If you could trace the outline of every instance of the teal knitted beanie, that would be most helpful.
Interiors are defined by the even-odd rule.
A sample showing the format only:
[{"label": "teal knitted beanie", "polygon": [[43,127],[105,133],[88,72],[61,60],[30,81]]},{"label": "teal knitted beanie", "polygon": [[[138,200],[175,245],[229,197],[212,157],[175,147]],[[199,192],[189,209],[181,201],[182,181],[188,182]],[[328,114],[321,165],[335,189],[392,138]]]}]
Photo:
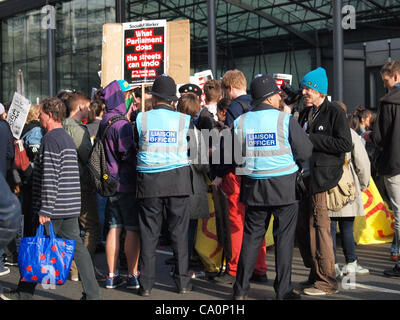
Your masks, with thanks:
[{"label": "teal knitted beanie", "polygon": [[301,83],[301,87],[306,86],[311,88],[321,93],[326,95],[328,91],[328,81],[326,71],[324,68],[320,67],[316,69],[312,71],[311,71],[305,75]]}]

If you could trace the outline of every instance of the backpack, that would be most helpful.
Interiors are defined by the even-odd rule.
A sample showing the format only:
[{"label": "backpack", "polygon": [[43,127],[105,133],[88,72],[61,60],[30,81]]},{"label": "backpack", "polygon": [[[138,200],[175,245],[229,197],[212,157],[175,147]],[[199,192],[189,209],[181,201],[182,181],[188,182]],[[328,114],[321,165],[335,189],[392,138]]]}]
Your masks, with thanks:
[{"label": "backpack", "polygon": [[97,136],[93,147],[89,156],[88,164],[87,165],[91,181],[97,193],[104,197],[109,197],[114,195],[117,191],[118,180],[118,176],[116,177],[111,176],[106,163],[106,154],[104,146],[104,141],[107,130],[111,127],[113,123],[120,120],[124,120],[129,121],[126,117],[122,116],[114,116],[109,120],[105,129],[101,136],[102,137]]},{"label": "backpack", "polygon": [[249,110],[249,108],[247,104],[240,100],[236,101],[242,106],[243,112],[244,113],[248,112]]},{"label": "backpack", "polygon": [[44,135],[44,131],[41,127],[37,126],[38,127],[35,127],[30,130],[21,138],[28,147],[37,147],[38,150],[40,147],[43,135]]}]

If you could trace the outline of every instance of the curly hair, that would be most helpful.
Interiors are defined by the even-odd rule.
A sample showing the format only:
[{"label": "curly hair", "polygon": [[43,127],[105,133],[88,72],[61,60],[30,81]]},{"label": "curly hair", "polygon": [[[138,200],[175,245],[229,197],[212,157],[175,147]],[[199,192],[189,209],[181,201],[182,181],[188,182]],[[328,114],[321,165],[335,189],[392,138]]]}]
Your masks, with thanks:
[{"label": "curly hair", "polygon": [[41,105],[40,105],[44,113],[49,114],[47,115],[51,114],[53,119],[57,122],[61,123],[65,120],[66,116],[66,107],[62,100],[58,98],[47,98],[42,101]]},{"label": "curly hair", "polygon": [[38,120],[40,112],[40,105],[32,105],[29,110],[26,121],[25,123],[28,124],[30,122],[34,120]]}]

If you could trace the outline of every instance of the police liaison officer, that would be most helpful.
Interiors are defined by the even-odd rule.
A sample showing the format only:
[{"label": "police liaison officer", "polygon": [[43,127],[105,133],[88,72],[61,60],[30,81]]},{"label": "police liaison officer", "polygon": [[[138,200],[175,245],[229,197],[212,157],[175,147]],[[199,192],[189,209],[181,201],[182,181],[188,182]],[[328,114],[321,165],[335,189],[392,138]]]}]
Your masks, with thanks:
[{"label": "police liaison officer", "polygon": [[236,141],[240,141],[241,151],[245,167],[236,167],[236,173],[243,175],[241,189],[241,201],[246,205],[244,233],[233,296],[236,300],[246,299],[250,288],[250,279],[254,269],[260,245],[264,238],[272,213],[274,216],[273,233],[275,245],[276,276],[274,286],[277,299],[297,299],[301,296],[294,291],[291,282],[291,268],[298,208],[295,189],[298,167],[296,162],[306,160],[311,157],[313,147],[307,135],[292,116],[279,110],[281,99],[278,88],[273,78],[269,74],[257,76],[251,83],[252,109],[238,118],[234,121],[234,136]]},{"label": "police liaison officer", "polygon": [[164,207],[166,211],[168,227],[172,243],[172,247],[176,262],[173,277],[179,293],[186,293],[191,290],[190,278],[188,274],[188,237],[189,217],[187,208],[189,196],[193,193],[191,175],[191,170],[189,164],[187,135],[191,125],[190,116],[176,111],[172,101],[177,101],[175,80],[165,74],[157,77],[154,81],[151,94],[153,109],[149,111],[139,113],[136,120],[136,127],[138,143],[137,168],[137,195],[139,207],[139,223],[141,235],[141,248],[140,263],[141,269],[139,294],[143,296],[149,296],[155,281],[156,271],[156,257],[155,253],[162,225]]}]

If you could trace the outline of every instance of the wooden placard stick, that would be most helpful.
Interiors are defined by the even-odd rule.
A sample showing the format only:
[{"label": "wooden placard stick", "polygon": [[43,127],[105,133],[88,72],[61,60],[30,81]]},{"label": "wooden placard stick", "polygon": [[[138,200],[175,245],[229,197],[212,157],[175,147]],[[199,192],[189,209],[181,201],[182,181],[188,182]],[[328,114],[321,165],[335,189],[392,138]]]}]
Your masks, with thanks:
[{"label": "wooden placard stick", "polygon": [[142,112],[145,112],[145,85],[142,85],[142,91],[141,89],[142,93],[141,96]]}]

